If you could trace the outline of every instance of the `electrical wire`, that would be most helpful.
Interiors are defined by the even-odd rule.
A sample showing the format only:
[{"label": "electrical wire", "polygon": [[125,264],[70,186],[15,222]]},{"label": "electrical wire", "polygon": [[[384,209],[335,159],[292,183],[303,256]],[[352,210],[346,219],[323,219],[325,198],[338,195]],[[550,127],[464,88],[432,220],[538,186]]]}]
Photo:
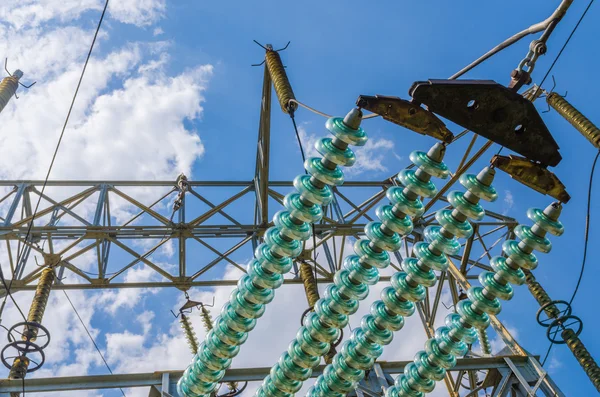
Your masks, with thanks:
[{"label": "electrical wire", "polygon": [[[106,1],[101,15],[90,47],[75,91],[64,123],[47,173],[39,196],[30,222],[28,228],[24,241],[23,249],[17,255],[17,263],[25,250],[27,241],[31,233],[31,230],[43,195],[61,143],[71,114],[84,76],[97,38],[99,32],[109,4],[109,0]],[[11,279],[7,289],[7,295],[3,301],[6,302],[7,297],[11,296],[10,291],[14,279]]]},{"label": "electrical wire", "polygon": [[[322,116],[326,118],[331,118],[332,116],[326,113],[322,112],[303,103],[295,99],[290,99],[289,102],[292,102],[318,115]],[[378,117],[381,115],[374,113],[366,115],[365,114],[362,118],[363,120]]]},{"label": "electrical wire", "polygon": [[[65,290],[63,292],[69,303],[87,334],[90,340],[104,363],[110,374],[114,374],[111,369],[104,356],[98,346],[82,319],[73,303]],[[122,389],[122,388],[119,388],[123,396],[123,397],[127,397]]]},{"label": "electrical wire", "polygon": [[572,31],[564,44],[549,68],[544,77],[539,85],[541,87],[549,75],[555,65],[567,46],[576,31],[586,15],[593,4],[595,0],[590,0],[588,5]]}]

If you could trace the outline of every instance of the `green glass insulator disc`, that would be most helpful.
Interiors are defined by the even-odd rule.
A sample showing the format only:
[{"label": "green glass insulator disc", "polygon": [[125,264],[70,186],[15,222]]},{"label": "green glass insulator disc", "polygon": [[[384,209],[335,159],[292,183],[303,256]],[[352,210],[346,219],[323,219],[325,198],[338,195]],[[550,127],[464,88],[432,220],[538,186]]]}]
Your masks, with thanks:
[{"label": "green glass insulator disc", "polygon": [[459,191],[453,191],[448,194],[447,198],[450,204],[461,213],[471,219],[476,220],[480,220],[484,218],[485,214],[483,207],[479,204],[474,204],[470,202],[464,197],[464,193]]},{"label": "green glass insulator disc", "polygon": [[215,355],[222,358],[226,358],[230,359],[234,357],[239,353],[240,347],[233,345],[228,345],[222,342],[216,335],[214,330],[210,330],[206,337],[205,341],[206,345],[211,352]]},{"label": "green glass insulator disc", "polygon": [[441,227],[436,225],[430,225],[425,228],[424,233],[424,239],[440,251],[448,255],[452,255],[457,253],[461,250],[461,246],[456,238],[447,238],[441,234]]},{"label": "green glass insulator disc", "polygon": [[356,350],[360,355],[375,359],[381,355],[383,351],[383,347],[376,343],[372,342],[366,337],[365,332],[361,329],[356,329],[351,339],[352,344],[352,348]]},{"label": "green glass insulator disc", "polygon": [[418,372],[418,369],[414,362],[407,364],[404,370],[404,375],[407,377],[410,387],[414,389],[424,393],[428,393],[432,391],[435,387],[435,381],[430,379],[421,377]]},{"label": "green glass insulator disc", "polygon": [[544,230],[553,235],[557,236],[561,236],[564,232],[564,226],[560,221],[556,220],[557,221],[552,220],[540,209],[534,208],[530,208],[527,212],[527,217],[531,220]]},{"label": "green glass insulator disc", "polygon": [[342,150],[334,146],[331,138],[323,138],[316,141],[315,147],[320,154],[325,158],[333,163],[347,167],[351,166],[355,163],[356,159],[354,152],[349,148]]},{"label": "green glass insulator disc", "polygon": [[353,247],[354,251],[359,257],[360,262],[376,268],[382,269],[389,266],[390,262],[389,254],[385,251],[378,253],[372,250],[369,246],[369,240],[361,239],[356,241]]},{"label": "green glass insulator disc", "polygon": [[272,252],[281,256],[293,257],[297,257],[301,253],[302,249],[302,243],[296,240],[287,241],[282,238],[280,234],[280,230],[276,227],[271,227],[265,232],[264,239],[265,243],[269,246]]},{"label": "green glass insulator disc", "polygon": [[287,351],[282,354],[282,355],[278,361],[280,371],[288,377],[295,380],[302,381],[309,379],[312,373],[312,370],[308,368],[303,368],[296,365],[291,358]]},{"label": "green glass insulator disc", "polygon": [[325,206],[331,203],[333,199],[333,195],[330,188],[327,184],[322,188],[318,188],[313,185],[310,181],[310,175],[299,175],[294,179],[293,184],[294,186],[302,196],[312,202],[320,205]]},{"label": "green glass insulator disc", "polygon": [[401,219],[395,216],[392,210],[392,206],[388,205],[384,205],[377,208],[376,213],[377,216],[387,228],[403,236],[408,234],[412,232],[413,228],[413,224],[411,219],[408,215]]},{"label": "green glass insulator disc", "polygon": [[240,345],[244,343],[247,339],[249,333],[243,332],[238,332],[233,330],[228,327],[224,319],[218,316],[214,323],[213,330],[215,330],[215,334],[223,343],[231,345]]},{"label": "green glass insulator disc", "polygon": [[282,210],[276,213],[273,218],[273,222],[283,235],[291,239],[305,241],[311,237],[312,233],[311,228],[309,223],[305,222],[298,224],[294,223],[291,219],[290,212]]},{"label": "green glass insulator disc", "polygon": [[345,258],[344,262],[343,267],[349,271],[349,278],[351,282],[358,283],[363,283],[369,285],[374,285],[378,282],[379,278],[379,272],[376,267],[367,267],[363,266],[360,262],[360,258],[356,255],[350,255]]},{"label": "green glass insulator disc", "polygon": [[393,334],[390,330],[384,329],[377,327],[375,315],[374,317],[372,314],[366,314],[361,320],[361,328],[365,333],[366,339],[375,344],[382,345],[387,345],[391,342],[393,338]]},{"label": "green glass insulator disc", "polygon": [[302,350],[298,341],[294,339],[289,345],[287,351],[293,363],[298,366],[307,369],[311,369],[318,365],[320,361],[320,357],[315,356],[308,354]]},{"label": "green glass insulator disc", "polygon": [[293,394],[288,393],[281,390],[276,386],[273,380],[271,375],[267,375],[264,380],[262,386],[261,384],[261,389],[263,389],[266,396],[279,397],[293,397]]},{"label": "green glass insulator disc", "polygon": [[407,273],[411,275],[411,279],[422,285],[426,287],[430,287],[436,284],[437,279],[435,273],[431,269],[427,270],[422,270],[419,266],[419,259],[410,257],[404,259],[401,264],[402,269]]},{"label": "green glass insulator disc", "polygon": [[225,320],[230,328],[240,332],[250,332],[255,327],[256,323],[256,319],[244,317],[239,315],[229,301],[221,309],[221,315]]},{"label": "green glass insulator disc", "polygon": [[445,317],[445,323],[448,328],[451,329],[451,332],[455,337],[460,339],[466,343],[471,344],[477,340],[477,331],[473,328],[468,328],[464,327],[461,323],[461,316],[455,313],[451,313]]},{"label": "green glass insulator disc", "polygon": [[398,331],[403,328],[404,324],[404,316],[397,314],[391,314],[386,310],[386,306],[384,302],[380,300],[378,300],[371,305],[370,311],[371,315],[375,318],[375,324],[377,327],[385,329],[391,331]]},{"label": "green glass insulator disc", "polygon": [[340,140],[350,145],[359,146],[364,146],[368,140],[367,135],[362,128],[354,129],[350,127],[343,123],[343,118],[337,117],[332,117],[327,120],[325,126],[332,134],[334,136]]},{"label": "green glass insulator disc", "polygon": [[263,268],[264,269],[271,272],[282,274],[289,272],[293,265],[293,262],[291,258],[287,257],[276,258],[272,253],[270,248],[267,244],[263,244],[259,245],[255,251],[255,256],[258,261],[260,261]]},{"label": "green glass insulator disc", "polygon": [[[348,340],[342,344],[341,353],[345,359],[346,363],[353,368],[358,369],[365,371],[371,369],[374,363],[375,359],[367,356],[362,355],[357,352],[355,345],[352,340],[356,337],[352,336],[351,340]],[[355,332],[360,331],[360,328],[358,328],[353,331],[353,336]]]},{"label": "green glass insulator disc", "polygon": [[402,375],[397,378],[395,383],[395,387],[389,388],[386,393],[386,397],[424,397],[424,393],[413,389],[410,385],[407,376]]},{"label": "green glass insulator disc", "polygon": [[348,299],[341,296],[339,289],[335,284],[330,284],[326,289],[325,293],[325,297],[328,301],[330,309],[336,312],[348,315],[352,315],[357,311],[359,304],[356,299]]},{"label": "green glass insulator disc", "polygon": [[286,195],[284,199],[284,206],[289,212],[291,216],[304,222],[315,223],[322,219],[323,215],[323,211],[321,207],[317,204],[310,206],[304,205],[301,201],[300,195],[296,193],[291,193]]},{"label": "green glass insulator disc", "polygon": [[437,192],[435,185],[430,181],[423,181],[416,176],[416,172],[417,171],[413,170],[406,169],[399,172],[397,177],[400,183],[406,188],[412,192],[420,196],[425,197],[433,197]]},{"label": "green glass insulator disc", "polygon": [[384,303],[386,308],[397,315],[407,317],[411,316],[415,310],[415,306],[413,302],[400,300],[398,295],[393,287],[388,286],[382,290],[381,295],[381,299]]},{"label": "green glass insulator disc", "polygon": [[518,225],[514,230],[514,232],[518,238],[522,240],[525,244],[542,253],[547,253],[551,251],[552,245],[548,238],[538,236],[531,231],[531,228],[525,225]]},{"label": "green glass insulator disc", "polygon": [[442,326],[435,330],[435,337],[439,345],[443,350],[448,351],[452,354],[456,356],[461,356],[465,354],[468,350],[467,345],[462,341],[456,341],[451,338],[449,334],[450,332],[450,328]]},{"label": "green glass insulator disc", "polygon": [[400,210],[412,218],[423,215],[424,211],[424,206],[421,200],[417,198],[418,199],[412,200],[408,199],[404,193],[404,188],[402,187],[395,186],[390,188],[386,191],[386,195],[389,201]]},{"label": "green glass insulator disc", "polygon": [[[265,304],[261,303],[254,303],[249,301],[248,298],[258,299],[255,298],[264,294],[269,293],[271,301],[272,300],[273,292],[272,290],[266,291],[268,290],[257,289],[251,282],[247,274],[245,274],[238,282],[238,288],[234,289],[230,296],[229,302],[235,311],[242,316],[249,318],[257,318],[261,317],[265,309]],[[239,287],[243,284],[243,288]]]},{"label": "green glass insulator disc", "polygon": [[502,245],[503,250],[506,255],[513,261],[521,267],[530,270],[534,270],[538,266],[538,262],[537,258],[533,253],[527,254],[521,250],[518,246],[518,241],[514,240],[506,240]]},{"label": "green glass insulator disc", "polygon": [[435,364],[447,370],[456,366],[456,359],[454,355],[445,353],[440,349],[438,342],[434,339],[430,339],[426,341],[425,350],[431,363]]},{"label": "green glass insulator disc", "polygon": [[309,396],[320,397],[344,397],[344,395],[339,393],[333,389],[324,376],[325,375],[320,375],[317,379],[315,383],[314,390]]},{"label": "green glass insulator disc", "polygon": [[314,356],[322,356],[329,351],[330,346],[328,343],[320,342],[312,338],[307,328],[301,327],[298,331],[296,335],[296,340],[299,342],[301,349],[305,352]]},{"label": "green glass insulator disc", "polygon": [[413,252],[415,256],[427,266],[435,270],[442,271],[447,270],[448,266],[448,262],[447,258],[445,254],[437,255],[432,252],[429,248],[429,244],[424,242],[417,242],[413,247]]},{"label": "green glass insulator disc", "polygon": [[481,273],[478,277],[481,284],[489,291],[499,298],[503,300],[511,300],[514,294],[514,291],[510,284],[503,285],[494,279],[494,274],[496,273],[486,271]]},{"label": "green glass insulator disc", "polygon": [[319,341],[328,343],[332,343],[339,339],[341,331],[336,328],[332,328],[323,326],[319,320],[319,316],[313,312],[309,312],[306,316],[304,320],[304,326],[308,329],[310,333],[312,338]]},{"label": "green glass insulator disc", "polygon": [[472,303],[468,298],[459,302],[456,306],[458,314],[469,324],[474,327],[478,329],[484,329],[488,327],[490,322],[490,319],[488,314],[484,312],[480,313],[475,312],[472,307]]},{"label": "green glass insulator disc", "polygon": [[279,363],[277,363],[271,368],[269,376],[267,376],[263,382],[263,386],[265,386],[269,383],[272,383],[273,386],[281,392],[287,393],[289,397],[293,397],[295,393],[299,391],[302,387],[302,382],[286,377],[279,365]]},{"label": "green glass insulator disc", "polygon": [[400,237],[397,232],[389,236],[381,231],[382,223],[380,222],[370,222],[365,226],[364,230],[367,237],[373,244],[382,250],[389,251],[393,252],[398,250],[402,247],[402,242]]},{"label": "green glass insulator disc", "polygon": [[496,200],[498,196],[496,190],[493,186],[487,186],[483,184],[477,180],[477,176],[472,174],[463,174],[459,179],[461,184],[468,190],[473,194],[482,199],[487,201],[492,202]]},{"label": "green glass insulator disc", "polygon": [[459,238],[466,238],[470,237],[473,233],[473,228],[469,222],[465,220],[466,221],[461,222],[455,219],[452,215],[452,210],[446,209],[442,209],[437,211],[435,216],[437,220],[443,228]]},{"label": "green glass insulator disc", "polygon": [[283,283],[283,275],[273,272],[265,272],[263,268],[262,263],[258,259],[254,259],[250,261],[247,267],[248,274],[253,284],[267,289],[276,289],[280,287]]},{"label": "green glass insulator disc", "polygon": [[473,306],[476,310],[495,315],[500,313],[501,309],[501,304],[497,297],[491,300],[483,295],[483,287],[471,287],[467,292],[467,296],[472,302]]},{"label": "green glass insulator disc", "polygon": [[420,373],[430,379],[437,381],[441,381],[444,377],[446,373],[445,369],[440,367],[431,365],[427,357],[427,353],[424,351],[419,351],[415,356],[414,361]]},{"label": "green glass insulator disc", "polygon": [[[255,313],[260,312],[260,316],[264,310],[264,305],[270,303],[274,297],[274,290],[267,288],[258,288],[252,281],[250,275],[245,274],[238,280],[237,289],[238,293],[236,295],[236,302],[239,301],[239,305],[242,311],[238,311],[242,315],[255,318],[255,314],[249,316],[248,311]],[[233,298],[234,294],[232,293],[231,297]],[[237,306],[234,305],[237,311]]]},{"label": "green glass insulator disc", "polygon": [[443,179],[446,179],[449,175],[449,170],[447,166],[444,162],[438,162],[429,158],[425,152],[419,151],[412,151],[409,157],[410,159],[416,166],[430,175]]},{"label": "green glass insulator disc", "polygon": [[343,355],[341,354],[336,354],[332,361],[332,366],[336,371],[338,376],[343,379],[353,382],[356,382],[364,378],[364,371],[359,369],[354,368],[348,365]]},{"label": "green glass insulator disc", "polygon": [[333,185],[338,186],[343,184],[344,180],[344,175],[341,169],[336,166],[336,168],[332,170],[325,167],[321,162],[321,158],[313,157],[306,160],[304,164],[305,170],[313,177],[318,180],[322,183],[328,185]]},{"label": "green glass insulator disc", "polygon": [[219,357],[213,354],[206,345],[205,343],[202,343],[198,350],[198,354],[194,355],[193,364],[197,362],[202,362],[206,368],[209,368],[210,370],[217,371],[225,370],[227,368],[231,365],[231,359]]},{"label": "green glass insulator disc", "polygon": [[349,270],[343,269],[334,273],[334,283],[338,288],[340,293],[348,297],[353,299],[362,300],[366,298],[368,294],[369,290],[368,286],[365,284],[353,284],[349,278]]},{"label": "green glass insulator disc", "polygon": [[408,284],[406,280],[407,274],[402,272],[396,272],[391,278],[391,283],[397,294],[407,300],[414,302],[422,301],[425,297],[426,292],[425,288],[421,285],[417,285],[416,287],[412,287]]},{"label": "green glass insulator disc", "polygon": [[329,307],[328,300],[322,298],[317,301],[314,308],[315,312],[319,315],[320,322],[328,326],[337,328],[342,329],[347,325],[349,319],[348,315],[341,313],[336,313]]},{"label": "green glass insulator disc", "polygon": [[345,392],[352,389],[354,385],[354,382],[348,381],[340,377],[337,373],[332,366],[328,365],[324,370],[323,375],[323,382],[331,390],[330,394],[326,394],[329,396],[344,396]]},{"label": "green glass insulator disc", "polygon": [[198,361],[194,361],[189,369],[189,376],[191,381],[193,378],[193,383],[209,383],[216,382],[221,379],[225,375],[225,370],[214,370],[207,367],[205,363],[200,360],[196,360]]},{"label": "green glass insulator disc", "polygon": [[[195,384],[188,377],[184,375],[179,381],[177,385],[177,389],[179,396],[186,397],[202,397],[205,395],[202,393],[197,393],[190,388]],[[212,390],[207,390],[207,394],[211,393],[217,386],[216,382],[213,386]]]},{"label": "green glass insulator disc", "polygon": [[491,266],[497,275],[508,282],[518,285],[523,285],[526,281],[524,272],[520,268],[514,269],[507,265],[505,257],[495,256],[490,261]]}]

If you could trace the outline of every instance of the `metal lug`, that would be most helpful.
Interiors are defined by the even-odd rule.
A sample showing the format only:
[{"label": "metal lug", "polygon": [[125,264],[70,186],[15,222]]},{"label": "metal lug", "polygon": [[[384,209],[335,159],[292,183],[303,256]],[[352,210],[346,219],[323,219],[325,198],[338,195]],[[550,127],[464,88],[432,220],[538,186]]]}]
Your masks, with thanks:
[{"label": "metal lug", "polygon": [[452,141],[453,135],[439,118],[429,111],[416,104],[397,97],[385,96],[378,95],[374,96],[360,95],[357,101],[357,106],[369,111],[380,115],[386,120],[416,132],[423,135],[427,135],[448,143]]},{"label": "metal lug", "polygon": [[539,192],[552,197],[566,204],[570,199],[570,195],[566,192],[565,187],[555,174],[539,164],[534,163],[524,158],[516,156],[504,156],[496,155],[492,158],[491,162],[495,167],[509,174],[512,178],[525,185]]},{"label": "metal lug", "polygon": [[453,122],[524,156],[531,160],[541,163],[546,166],[555,166],[563,159],[558,151],[559,147],[532,103],[517,93],[491,80],[430,80],[425,82],[415,82],[411,88],[410,94],[416,102],[426,105],[429,110]]}]

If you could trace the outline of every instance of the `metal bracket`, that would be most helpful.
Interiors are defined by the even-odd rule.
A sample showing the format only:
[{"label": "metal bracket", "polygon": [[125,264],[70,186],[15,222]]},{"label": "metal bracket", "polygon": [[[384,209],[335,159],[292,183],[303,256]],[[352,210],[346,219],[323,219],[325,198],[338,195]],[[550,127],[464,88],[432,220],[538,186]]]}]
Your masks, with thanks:
[{"label": "metal bracket", "polygon": [[549,171],[548,169],[519,156],[505,156],[495,155],[491,161],[492,165],[508,174],[514,179],[523,184],[543,194],[548,195],[566,204],[570,199],[570,195],[567,193],[564,185],[555,174]]},{"label": "metal bracket", "polygon": [[454,136],[440,119],[431,112],[422,108],[419,104],[410,102],[397,97],[377,95],[373,96],[360,95],[357,100],[357,106],[382,116],[386,120],[423,135],[427,135],[448,143],[451,142]]},{"label": "metal bracket", "polygon": [[491,80],[430,80],[423,82],[415,82],[410,90],[410,94],[416,102],[425,104],[429,110],[443,117],[526,157],[547,166],[556,166],[562,158],[558,151],[559,147],[532,103],[517,93]]}]

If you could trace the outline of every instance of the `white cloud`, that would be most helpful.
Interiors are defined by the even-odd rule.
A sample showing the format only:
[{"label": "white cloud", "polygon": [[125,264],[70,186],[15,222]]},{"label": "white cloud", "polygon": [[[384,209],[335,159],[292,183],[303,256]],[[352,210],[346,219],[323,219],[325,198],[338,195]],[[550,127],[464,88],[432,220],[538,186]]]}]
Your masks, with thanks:
[{"label": "white cloud", "polygon": [[144,26],[152,24],[164,16],[166,9],[166,0],[136,0],[132,1],[121,1],[111,2],[109,5],[109,10],[112,17],[124,23],[133,24],[139,26]]},{"label": "white cloud", "polygon": [[[394,147],[394,143],[388,139],[382,138],[370,138],[364,146],[352,148],[356,156],[356,163],[351,167],[347,168],[343,168],[344,174],[350,176],[356,176],[368,172],[384,172],[389,170],[384,163],[387,156],[399,157],[393,151]],[[318,139],[322,137],[322,135],[312,134],[307,131],[305,125],[300,125],[298,128],[300,138],[302,142],[306,157],[317,156],[321,157],[314,146]]]},{"label": "white cloud", "polygon": [[153,36],[158,36],[162,34],[164,34],[164,30],[162,28],[158,27],[153,30]]},{"label": "white cloud", "polygon": [[504,203],[503,210],[503,215],[507,215],[513,207],[515,202],[514,203],[514,198],[512,192],[509,190],[505,190],[505,194],[503,202]]}]

